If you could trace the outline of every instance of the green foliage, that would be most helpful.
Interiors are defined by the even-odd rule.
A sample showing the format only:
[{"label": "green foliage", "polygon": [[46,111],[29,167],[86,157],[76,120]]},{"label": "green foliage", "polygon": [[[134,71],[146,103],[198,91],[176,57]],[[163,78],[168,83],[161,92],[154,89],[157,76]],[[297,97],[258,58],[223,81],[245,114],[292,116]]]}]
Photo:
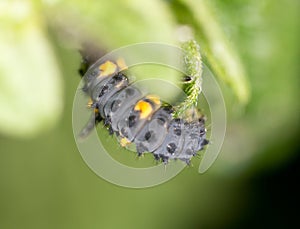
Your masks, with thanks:
[{"label": "green foliage", "polygon": [[185,85],[184,90],[187,95],[187,97],[182,103],[177,106],[175,112],[174,117],[179,117],[183,115],[187,110],[191,108],[195,108],[197,106],[198,98],[201,92],[202,70],[202,63],[201,59],[200,48],[196,41],[192,40],[185,42],[182,45],[182,50],[183,48],[185,54],[184,59],[185,72],[189,78],[190,76],[190,80],[185,83]]},{"label": "green foliage", "polygon": [[62,111],[62,83],[61,74],[59,69],[47,34],[43,23],[45,19],[39,14],[37,6],[33,2],[27,1],[1,1],[0,6],[0,48],[1,52],[0,59],[0,133],[4,133],[12,136],[28,137],[35,135],[56,123]]},{"label": "green foliage", "polygon": [[245,105],[248,101],[250,96],[250,88],[245,71],[235,46],[231,45],[222,28],[217,18],[217,16],[209,2],[205,0],[176,0],[170,5],[179,23],[190,25],[194,31],[195,36],[201,47],[203,56],[206,64],[208,64],[214,72],[219,78],[230,86],[240,102]]}]

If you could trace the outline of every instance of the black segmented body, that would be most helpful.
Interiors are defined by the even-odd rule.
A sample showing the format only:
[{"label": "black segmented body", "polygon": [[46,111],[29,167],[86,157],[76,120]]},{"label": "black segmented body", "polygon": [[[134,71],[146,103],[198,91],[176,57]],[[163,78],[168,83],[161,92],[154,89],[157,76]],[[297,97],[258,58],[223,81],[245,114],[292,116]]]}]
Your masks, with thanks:
[{"label": "black segmented body", "polygon": [[[182,119],[176,119],[172,118],[173,108],[168,105],[162,106],[160,102],[156,97],[144,95],[139,89],[129,84],[127,76],[122,71],[125,67],[119,65],[117,61],[108,61],[90,66],[89,60],[85,60],[86,66],[82,67],[80,73],[84,76],[85,84],[83,89],[90,97],[92,101],[91,106],[95,112],[95,116],[87,125],[81,133],[82,136],[86,136],[89,132],[100,120],[104,120],[104,124],[109,128],[111,134],[114,133],[122,138],[120,142],[123,146],[131,142],[135,143],[138,155],[148,152],[152,153],[156,159],[167,163],[169,159],[179,159],[189,164],[191,158],[207,144],[205,122],[202,117],[189,121]],[[88,69],[87,71],[82,69]]]}]

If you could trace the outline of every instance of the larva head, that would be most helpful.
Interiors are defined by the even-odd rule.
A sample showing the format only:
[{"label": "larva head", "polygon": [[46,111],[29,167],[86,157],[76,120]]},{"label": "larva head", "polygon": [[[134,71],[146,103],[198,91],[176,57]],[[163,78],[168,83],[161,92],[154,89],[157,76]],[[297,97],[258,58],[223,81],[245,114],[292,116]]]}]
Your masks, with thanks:
[{"label": "larva head", "polygon": [[115,61],[111,60],[107,60],[100,63],[95,63],[94,65],[90,66],[89,67],[89,68],[84,76],[85,84],[83,90],[89,94],[90,94],[90,90],[100,83],[101,83],[107,79],[116,75],[121,71],[127,68],[127,67],[124,60],[119,58]]}]

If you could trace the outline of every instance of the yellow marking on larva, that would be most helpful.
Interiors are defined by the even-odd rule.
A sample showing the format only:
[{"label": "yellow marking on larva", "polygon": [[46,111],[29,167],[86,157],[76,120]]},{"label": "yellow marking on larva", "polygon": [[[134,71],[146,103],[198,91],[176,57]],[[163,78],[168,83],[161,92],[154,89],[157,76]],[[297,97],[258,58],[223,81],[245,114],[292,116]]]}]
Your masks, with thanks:
[{"label": "yellow marking on larva", "polygon": [[100,77],[105,77],[110,75],[116,72],[117,68],[117,65],[110,61],[106,61],[106,62],[100,65],[99,68],[99,69],[101,72],[99,76]]},{"label": "yellow marking on larva", "polygon": [[120,144],[122,147],[126,147],[127,145],[131,143],[126,137],[120,139]]},{"label": "yellow marking on larva", "polygon": [[121,71],[127,69],[128,69],[128,68],[123,58],[119,58],[119,60],[118,58],[116,62],[120,70]]},{"label": "yellow marking on larva", "polygon": [[138,102],[137,103],[134,108],[135,111],[140,111],[140,119],[144,119],[148,117],[152,114],[153,110],[153,109],[152,105],[148,102],[142,100]]},{"label": "yellow marking on larva", "polygon": [[92,104],[93,104],[93,100],[91,99],[90,98],[87,104],[87,107],[90,108],[91,108]]},{"label": "yellow marking on larva", "polygon": [[99,113],[99,112],[98,108],[95,108],[94,111],[95,114]]},{"label": "yellow marking on larva", "polygon": [[146,96],[146,98],[152,101],[157,105],[160,105],[161,103],[161,101],[159,97],[155,95],[150,95]]}]

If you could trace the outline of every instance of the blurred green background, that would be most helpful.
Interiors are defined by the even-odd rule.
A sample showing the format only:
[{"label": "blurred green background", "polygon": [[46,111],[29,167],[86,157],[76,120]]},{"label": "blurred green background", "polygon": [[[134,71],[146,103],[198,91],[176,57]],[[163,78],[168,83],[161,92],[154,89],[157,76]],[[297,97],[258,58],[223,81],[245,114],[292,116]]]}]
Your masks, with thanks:
[{"label": "blurred green background", "polygon": [[[0,223],[0,228],[212,228],[283,227],[297,222],[296,218],[299,190],[295,185],[299,180],[299,115],[300,111],[299,92],[300,25],[299,20],[300,1],[294,0],[229,0],[168,0],[140,1],[136,0],[122,1],[61,1],[55,0],[33,1],[1,0],[0,5]],[[83,41],[97,42],[103,50],[110,50],[136,42],[155,41],[176,44],[180,38],[178,31],[191,32],[200,44],[204,60],[217,76],[225,97],[228,115],[227,132],[223,148],[215,164],[205,174],[199,175],[196,166],[187,168],[172,180],[159,186],[138,190],[124,188],[113,185],[97,177],[83,161],[76,147],[71,125],[73,98],[80,80],[77,71],[81,58],[77,51]],[[200,160],[195,158],[192,164],[198,164]],[[131,153],[128,160],[135,160]],[[144,160],[153,160],[148,156]]]}]

